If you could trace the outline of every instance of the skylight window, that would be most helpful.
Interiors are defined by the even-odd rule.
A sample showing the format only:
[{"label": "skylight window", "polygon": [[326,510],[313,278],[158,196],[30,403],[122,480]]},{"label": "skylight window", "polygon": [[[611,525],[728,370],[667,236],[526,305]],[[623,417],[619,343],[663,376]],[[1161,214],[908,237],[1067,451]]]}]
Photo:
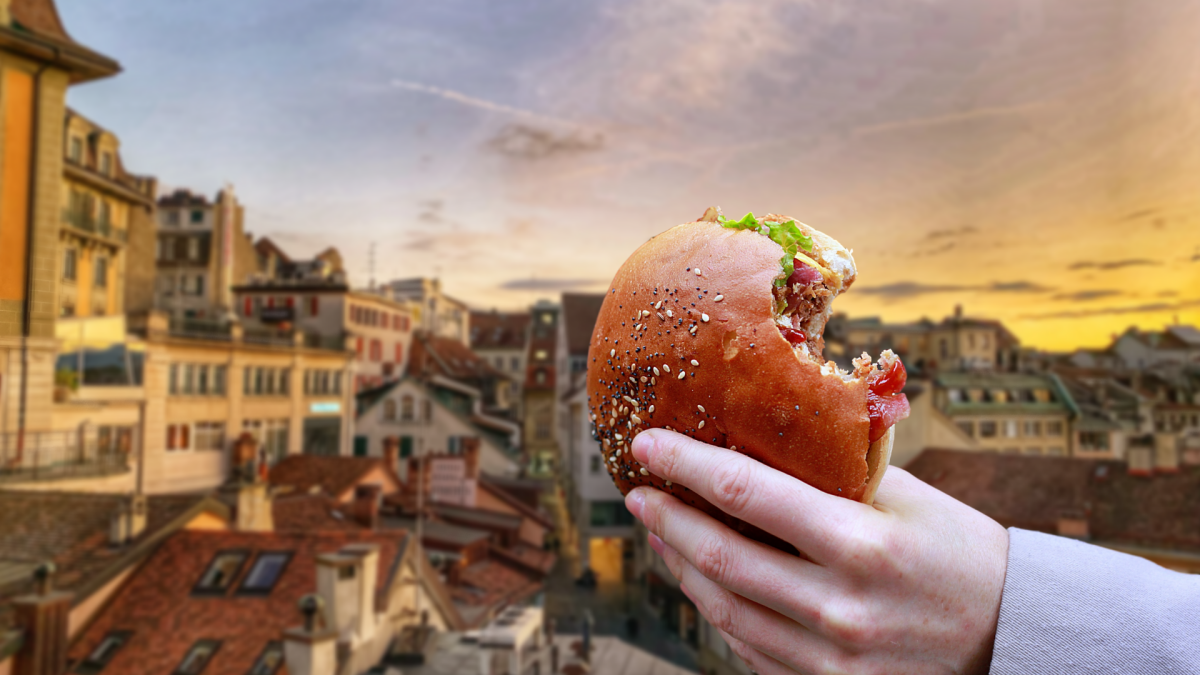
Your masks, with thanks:
[{"label": "skylight window", "polygon": [[176,670],[172,675],[201,675],[222,643],[216,640],[200,640],[193,644]]},{"label": "skylight window", "polygon": [[284,652],[282,643],[278,641],[273,641],[268,643],[252,667],[246,675],[274,675],[278,671],[284,660]]},{"label": "skylight window", "polygon": [[209,594],[220,594],[227,590],[232,584],[248,557],[247,551],[219,551],[193,590],[194,593]]},{"label": "skylight window", "polygon": [[124,645],[128,642],[132,635],[132,631],[110,631],[87,657],[80,664],[74,672],[86,675],[94,675],[102,672]]},{"label": "skylight window", "polygon": [[274,587],[292,556],[291,552],[263,552],[258,555],[239,587],[239,593],[269,593]]}]

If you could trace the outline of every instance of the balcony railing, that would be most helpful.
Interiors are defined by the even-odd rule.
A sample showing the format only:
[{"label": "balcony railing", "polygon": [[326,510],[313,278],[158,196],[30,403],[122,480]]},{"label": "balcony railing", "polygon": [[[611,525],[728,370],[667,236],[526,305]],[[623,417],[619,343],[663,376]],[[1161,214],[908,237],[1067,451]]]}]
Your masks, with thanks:
[{"label": "balcony railing", "polygon": [[123,229],[114,228],[110,221],[99,219],[86,212],[67,208],[62,211],[62,221],[74,229],[96,235],[123,243],[127,243],[127,232]]},{"label": "balcony railing", "polygon": [[94,427],[90,432],[72,431],[24,433],[23,448],[17,433],[0,434],[0,483],[54,480],[59,479],[101,477],[130,471],[129,458],[132,443],[132,432],[97,435]]},{"label": "balcony railing", "polygon": [[169,332],[171,336],[198,339],[228,341],[232,340],[232,325],[229,321],[176,317],[172,317],[169,322]]}]

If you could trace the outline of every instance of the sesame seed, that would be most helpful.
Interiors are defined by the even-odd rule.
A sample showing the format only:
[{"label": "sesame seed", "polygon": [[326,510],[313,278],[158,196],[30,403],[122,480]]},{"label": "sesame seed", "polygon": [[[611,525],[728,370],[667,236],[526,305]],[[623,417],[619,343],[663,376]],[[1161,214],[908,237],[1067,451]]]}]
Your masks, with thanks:
[{"label": "sesame seed", "polygon": [[699,366],[699,362],[697,360],[693,359],[691,361],[691,365],[695,366]]},{"label": "sesame seed", "polygon": [[686,375],[687,374],[683,371],[680,371],[677,379],[683,380]]},{"label": "sesame seed", "polygon": [[701,318],[702,322],[709,322],[710,318],[706,313],[701,313]]},{"label": "sesame seed", "polygon": [[610,350],[610,358],[613,357],[615,357],[616,353],[616,351],[617,350],[614,349]]},{"label": "sesame seed", "polygon": [[641,418],[636,415],[637,414],[631,414],[631,419],[634,424],[641,424],[642,422]]},{"label": "sesame seed", "polygon": [[668,480],[667,479],[664,483],[666,487],[670,487],[673,485],[672,481]]},{"label": "sesame seed", "polygon": [[641,328],[641,324],[635,324],[634,328],[636,332],[636,330],[640,330]]},{"label": "sesame seed", "polygon": [[697,330],[697,326],[694,324],[689,328],[689,332],[693,333],[693,335],[696,331]]},{"label": "sesame seed", "polygon": [[696,268],[695,270],[695,274],[698,276],[702,276],[702,272],[700,268]]},{"label": "sesame seed", "polygon": [[650,384],[654,385],[655,383],[656,385],[656,378],[652,377],[650,379]]},{"label": "sesame seed", "polygon": [[640,380],[642,383],[646,383],[648,381],[648,377],[646,376],[642,376],[641,375]]},{"label": "sesame seed", "polygon": [[660,375],[660,372],[658,368],[654,366],[653,371],[655,375],[656,376]]},{"label": "sesame seed", "polygon": [[623,440],[623,436],[620,434],[614,434],[615,439],[618,441],[619,441]]},{"label": "sesame seed", "polygon": [[649,414],[650,413],[653,413],[655,409],[655,407],[654,405],[650,405],[648,409]]},{"label": "sesame seed", "polygon": [[635,476],[634,472],[630,471],[628,471],[627,474],[630,479],[634,478]]},{"label": "sesame seed", "polygon": [[700,429],[704,428],[705,424],[705,421],[703,420],[702,419],[699,423],[697,428]]},{"label": "sesame seed", "polygon": [[663,364],[663,370],[668,373],[671,373],[670,368],[668,364]]},{"label": "sesame seed", "polygon": [[697,407],[698,409],[701,413],[705,413],[706,411],[703,405],[699,405],[698,403]]},{"label": "sesame seed", "polygon": [[669,318],[673,317],[673,311],[669,309],[668,309],[666,313],[667,317]]},{"label": "sesame seed", "polygon": [[736,451],[737,447],[735,446],[730,446],[729,450],[730,449],[732,451]]},{"label": "sesame seed", "polygon": [[655,310],[661,309],[663,302],[664,301],[660,300],[654,305]]},{"label": "sesame seed", "polygon": [[714,298],[714,302],[719,302],[723,300],[724,296],[720,294],[719,294]]},{"label": "sesame seed", "polygon": [[644,476],[648,476],[649,475],[649,471],[644,467],[640,468],[640,474]]},{"label": "sesame seed", "polygon": [[645,317],[650,315],[650,311],[646,310],[642,310],[641,315],[641,316]]}]

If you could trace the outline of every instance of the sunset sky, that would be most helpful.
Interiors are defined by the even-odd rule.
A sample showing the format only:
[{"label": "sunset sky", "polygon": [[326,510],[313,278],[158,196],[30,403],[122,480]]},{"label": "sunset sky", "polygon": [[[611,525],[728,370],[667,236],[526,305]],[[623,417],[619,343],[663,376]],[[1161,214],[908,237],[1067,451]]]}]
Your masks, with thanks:
[{"label": "sunset sky", "polygon": [[854,250],[861,277],[837,309],[899,321],[942,316],[961,302],[967,314],[1000,318],[1028,345],[1055,349],[1102,345],[1130,324],[1154,329],[1175,320],[1200,324],[1200,49],[1200,0],[1028,0],[752,1],[642,0],[578,3],[549,0],[330,3],[300,0],[158,2],[57,0],[67,28],[79,41],[120,60],[126,71],[115,78],[73,88],[68,103],[121,137],[126,169],[211,194],[228,180],[247,206],[247,228],[304,257],[332,244],[343,252],[356,285],[369,282],[368,250],[376,245],[376,279],[438,274],[451,294],[480,307],[516,308],[566,290],[601,290],[627,255],[650,236],[718,204],[729,214],[778,212],[823,229]]}]

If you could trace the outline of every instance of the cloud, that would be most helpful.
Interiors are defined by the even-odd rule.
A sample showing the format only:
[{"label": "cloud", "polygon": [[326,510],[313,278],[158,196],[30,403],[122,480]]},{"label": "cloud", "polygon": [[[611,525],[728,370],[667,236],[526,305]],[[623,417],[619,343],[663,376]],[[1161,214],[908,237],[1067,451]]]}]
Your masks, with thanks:
[{"label": "cloud", "polygon": [[1133,220],[1146,217],[1155,214],[1157,210],[1152,208],[1148,209],[1143,209],[1131,212],[1124,215],[1118,219],[1122,221]]},{"label": "cloud", "polygon": [[515,159],[536,160],[558,156],[579,154],[591,152],[601,149],[604,145],[604,135],[597,133],[585,133],[577,130],[567,134],[561,134],[523,124],[512,124],[504,127],[486,144],[489,149],[498,154]]},{"label": "cloud", "polygon": [[930,241],[963,235],[977,233],[977,228],[970,226],[965,226],[957,229],[951,229],[935,230],[930,232],[926,235],[925,239]]},{"label": "cloud", "polygon": [[1131,258],[1112,261],[1079,261],[1069,266],[1068,270],[1073,270],[1094,269],[1107,271],[1121,269],[1126,267],[1143,266],[1160,266],[1160,262],[1144,258]]},{"label": "cloud", "polygon": [[1157,293],[1157,297],[1174,297],[1178,296],[1178,291],[1172,290],[1165,290]]},{"label": "cloud", "polygon": [[504,290],[529,291],[560,291],[605,285],[607,280],[599,279],[545,278],[523,278],[519,279],[511,279],[502,283],[498,287]]},{"label": "cloud", "polygon": [[900,298],[932,294],[954,292],[1020,293],[1039,293],[1053,290],[1053,289],[1030,281],[1021,280],[1008,282],[992,282],[981,285],[937,284],[926,284],[919,282],[906,281],[876,286],[854,289],[858,295],[874,295],[890,298]]},{"label": "cloud", "polygon": [[467,106],[503,114],[524,117],[541,121],[545,123],[561,126],[577,127],[582,126],[570,119],[559,118],[474,97],[461,92],[398,79],[394,79],[390,82],[391,86],[411,91],[429,94],[460,103]]},{"label": "cloud", "polygon": [[1172,303],[1159,302],[1123,307],[1112,307],[1083,310],[1077,310],[1023,315],[1019,319],[1036,320],[1063,319],[1074,319],[1101,316],[1134,314],[1182,310],[1200,306],[1200,298]]},{"label": "cloud", "polygon": [[1065,293],[1060,293],[1053,296],[1052,300],[1084,302],[1114,296],[1121,295],[1122,291],[1111,289],[1091,289]]},{"label": "cloud", "polygon": [[980,108],[934,116],[889,122],[867,126],[860,127],[854,130],[855,135],[864,136],[901,130],[933,127],[980,119],[1014,116],[1018,116],[1045,108],[1054,104],[1047,101],[1003,107]]}]

